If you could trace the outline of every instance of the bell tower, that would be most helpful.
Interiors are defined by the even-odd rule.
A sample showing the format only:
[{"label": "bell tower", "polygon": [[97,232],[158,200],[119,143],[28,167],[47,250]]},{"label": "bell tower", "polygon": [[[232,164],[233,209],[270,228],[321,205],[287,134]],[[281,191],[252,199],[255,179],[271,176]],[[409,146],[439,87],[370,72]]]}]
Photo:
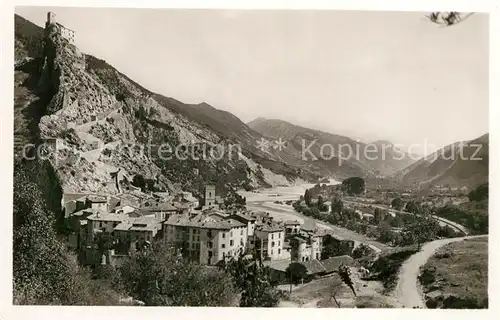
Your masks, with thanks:
[{"label": "bell tower", "polygon": [[215,205],[216,203],[215,192],[216,190],[214,185],[206,185],[205,188],[205,206],[207,207],[211,207]]}]

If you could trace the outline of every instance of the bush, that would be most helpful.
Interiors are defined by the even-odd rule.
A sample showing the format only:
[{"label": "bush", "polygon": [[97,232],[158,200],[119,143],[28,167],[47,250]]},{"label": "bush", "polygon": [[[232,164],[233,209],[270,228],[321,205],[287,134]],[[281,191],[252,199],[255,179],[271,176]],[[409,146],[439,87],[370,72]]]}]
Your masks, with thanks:
[{"label": "bush", "polygon": [[404,261],[408,259],[412,255],[419,251],[415,248],[407,248],[379,257],[373,264],[370,271],[375,275],[376,279],[382,281],[385,289],[388,291],[392,290],[396,284],[399,270]]},{"label": "bush", "polygon": [[363,243],[362,242],[353,252],[353,258],[358,259],[363,257],[368,256],[373,253],[374,253],[374,250],[369,246]]},{"label": "bush", "polygon": [[102,154],[108,157],[111,156],[112,152],[110,149],[106,148],[102,151]]},{"label": "bush", "polygon": [[296,262],[294,262],[289,265],[286,270],[286,273],[291,281],[296,284],[297,284],[307,276],[307,269],[303,264]]}]

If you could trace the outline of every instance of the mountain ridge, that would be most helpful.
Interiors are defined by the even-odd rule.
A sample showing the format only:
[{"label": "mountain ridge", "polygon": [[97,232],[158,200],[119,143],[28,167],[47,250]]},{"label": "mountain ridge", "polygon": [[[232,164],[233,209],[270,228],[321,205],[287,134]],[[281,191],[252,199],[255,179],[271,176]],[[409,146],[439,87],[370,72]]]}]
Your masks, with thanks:
[{"label": "mountain ridge", "polygon": [[[321,148],[333,148],[337,158],[345,159],[346,155],[342,154],[342,150],[347,148],[348,154],[355,154],[345,161],[361,169],[359,170],[368,174],[368,176],[383,176],[391,174],[405,167],[413,161],[404,151],[399,150],[391,143],[388,149],[377,145],[376,155],[370,159],[367,155],[367,150],[371,145],[345,136],[324,131],[300,126],[284,120],[259,117],[249,122],[248,125],[253,129],[265,136],[276,139],[280,138],[291,141],[297,145],[303,144],[304,140],[318,142],[318,147],[315,151],[316,154],[321,153]],[[400,153],[400,159],[395,156],[394,152],[391,153],[390,148]]]},{"label": "mountain ridge", "polygon": [[460,187],[465,186],[471,188],[488,181],[489,141],[489,134],[487,133],[479,137],[471,140],[456,142],[448,145],[423,158],[407,167],[395,173],[392,177],[404,185],[416,185],[420,187],[428,187],[434,185],[448,185],[454,187]]}]

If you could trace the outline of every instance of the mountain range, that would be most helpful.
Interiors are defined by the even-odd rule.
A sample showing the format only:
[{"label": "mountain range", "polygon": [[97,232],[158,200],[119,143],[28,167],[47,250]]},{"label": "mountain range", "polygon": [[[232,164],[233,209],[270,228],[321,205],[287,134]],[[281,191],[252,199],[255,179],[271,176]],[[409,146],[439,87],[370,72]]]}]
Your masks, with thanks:
[{"label": "mountain range", "polygon": [[485,134],[480,137],[469,141],[462,141],[451,144],[423,158],[393,175],[393,178],[403,185],[416,185],[425,187],[437,185],[445,185],[454,187],[467,186],[472,187],[488,181],[489,148],[489,134]]},{"label": "mountain range", "polygon": [[[148,90],[103,60],[82,52],[68,39],[62,35],[63,25],[49,24],[44,29],[17,15],[15,19],[15,75],[14,128],[15,154],[19,155],[24,144],[31,142],[57,141],[55,151],[50,160],[63,184],[64,190],[75,192],[80,191],[120,193],[130,189],[135,176],[141,175],[149,182],[151,190],[186,190],[200,196],[206,183],[214,183],[222,190],[229,188],[252,188],[312,182],[327,176],[340,180],[352,176],[381,179],[387,178],[400,183],[438,183],[475,184],[487,178],[487,160],[477,164],[441,161],[435,164],[426,158],[415,162],[415,158],[400,150],[388,141],[376,141],[370,144],[359,142],[348,137],[295,125],[282,120],[261,118],[245,123],[228,111],[220,110],[206,103],[190,104]],[[216,156],[202,157],[203,153],[216,154],[221,149],[226,152],[221,159]],[[170,157],[162,156],[165,144],[169,147]],[[375,147],[368,157],[358,153]],[[487,137],[480,140],[486,149],[487,158]],[[192,153],[185,159],[177,155],[178,150],[181,154]]]},{"label": "mountain range", "polygon": [[[410,165],[415,160],[405,152],[399,149],[389,141],[376,141],[369,144],[357,141],[345,136],[330,133],[318,130],[303,127],[278,119],[272,119],[258,118],[248,123],[251,128],[265,136],[273,139],[277,139],[281,138],[289,142],[291,146],[302,151],[306,149],[311,146],[308,150],[318,159],[318,165],[326,166],[336,174],[340,174],[345,171],[345,167],[351,168],[350,175],[373,176],[386,176],[394,173]],[[340,170],[338,165],[339,161],[343,165]],[[301,151],[295,154],[303,155]],[[334,158],[329,159],[333,154]],[[314,145],[310,145],[314,140]]]}]

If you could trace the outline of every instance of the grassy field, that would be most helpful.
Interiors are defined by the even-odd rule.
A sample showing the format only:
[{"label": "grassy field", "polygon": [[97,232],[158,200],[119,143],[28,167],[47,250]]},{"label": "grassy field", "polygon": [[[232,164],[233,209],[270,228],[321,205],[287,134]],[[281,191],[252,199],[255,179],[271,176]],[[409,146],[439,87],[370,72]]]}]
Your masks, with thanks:
[{"label": "grassy field", "polygon": [[423,287],[427,305],[430,308],[488,308],[488,237],[483,237],[449,244],[439,250],[427,263],[422,269],[419,279]]}]

